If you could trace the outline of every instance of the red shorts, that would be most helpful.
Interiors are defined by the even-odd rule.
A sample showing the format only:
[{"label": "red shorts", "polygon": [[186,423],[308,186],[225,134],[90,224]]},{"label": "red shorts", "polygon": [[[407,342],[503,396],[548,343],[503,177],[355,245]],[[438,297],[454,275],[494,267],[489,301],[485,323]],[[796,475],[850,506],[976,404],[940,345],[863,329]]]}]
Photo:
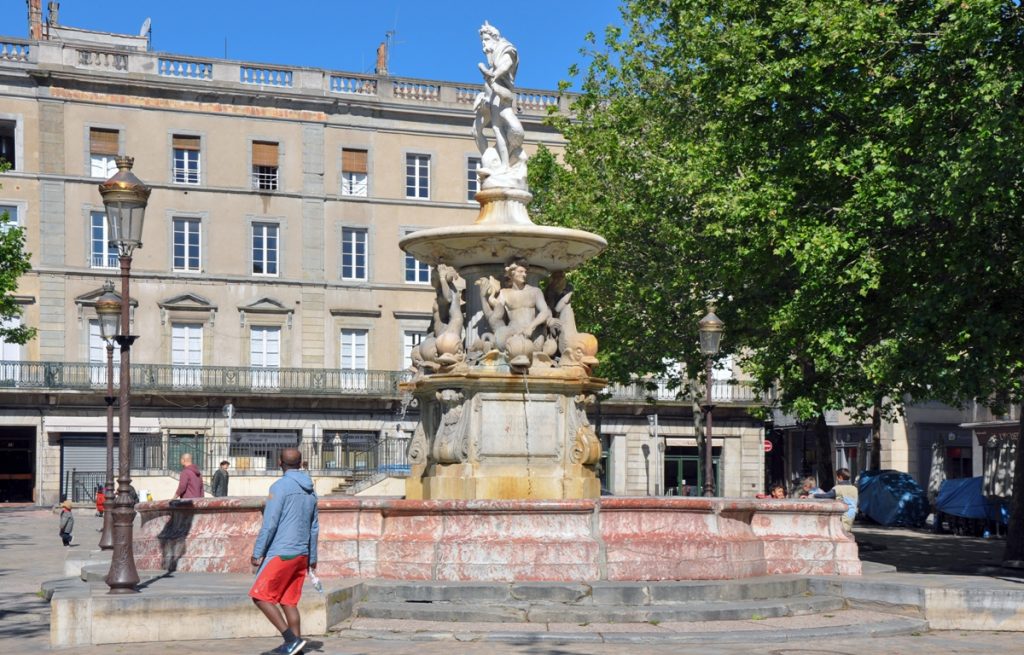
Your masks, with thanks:
[{"label": "red shorts", "polygon": [[302,555],[285,560],[275,556],[266,561],[248,595],[255,599],[290,606],[296,606],[301,598],[301,593],[308,566],[308,556]]}]

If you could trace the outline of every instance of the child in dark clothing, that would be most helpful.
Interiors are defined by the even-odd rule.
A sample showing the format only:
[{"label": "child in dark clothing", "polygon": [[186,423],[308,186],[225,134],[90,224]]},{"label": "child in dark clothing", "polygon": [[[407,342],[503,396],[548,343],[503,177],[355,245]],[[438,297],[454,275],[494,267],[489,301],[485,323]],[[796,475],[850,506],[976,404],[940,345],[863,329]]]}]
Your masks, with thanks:
[{"label": "child in dark clothing", "polygon": [[72,512],[72,504],[70,500],[66,500],[61,503],[61,508],[59,528],[59,534],[65,547],[70,546],[72,539],[72,533],[74,526],[74,518]]}]

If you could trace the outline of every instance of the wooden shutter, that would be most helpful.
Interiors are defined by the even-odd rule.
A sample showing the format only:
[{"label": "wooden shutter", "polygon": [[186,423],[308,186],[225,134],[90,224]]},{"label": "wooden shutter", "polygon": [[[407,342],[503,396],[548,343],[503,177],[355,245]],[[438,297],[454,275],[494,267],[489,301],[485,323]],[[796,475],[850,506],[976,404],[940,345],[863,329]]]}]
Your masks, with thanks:
[{"label": "wooden shutter", "polygon": [[254,141],[252,145],[252,166],[259,166],[277,167],[279,162],[278,143],[258,141]]},{"label": "wooden shutter", "polygon": [[368,154],[366,150],[343,149],[343,155],[342,168],[343,172],[365,174],[368,172],[367,159]]},{"label": "wooden shutter", "polygon": [[90,128],[90,154],[95,155],[117,156],[119,149],[119,132],[114,130],[95,128]]},{"label": "wooden shutter", "polygon": [[196,136],[192,136],[174,135],[172,139],[172,147],[176,149],[193,150],[200,151],[200,137]]}]

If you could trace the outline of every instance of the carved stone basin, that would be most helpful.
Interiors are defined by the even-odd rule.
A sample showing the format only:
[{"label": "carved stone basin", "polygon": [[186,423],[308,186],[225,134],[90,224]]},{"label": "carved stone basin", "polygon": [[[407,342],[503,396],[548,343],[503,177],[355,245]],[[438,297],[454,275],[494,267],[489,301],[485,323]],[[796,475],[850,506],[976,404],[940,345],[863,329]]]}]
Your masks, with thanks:
[{"label": "carved stone basin", "polygon": [[606,240],[599,235],[579,230],[530,224],[510,224],[478,223],[471,225],[455,226],[416,231],[400,240],[399,246],[420,261],[432,265],[445,264],[460,270],[470,266],[502,264],[516,258],[524,258],[534,267],[553,272],[573,269],[602,252],[607,246]]}]

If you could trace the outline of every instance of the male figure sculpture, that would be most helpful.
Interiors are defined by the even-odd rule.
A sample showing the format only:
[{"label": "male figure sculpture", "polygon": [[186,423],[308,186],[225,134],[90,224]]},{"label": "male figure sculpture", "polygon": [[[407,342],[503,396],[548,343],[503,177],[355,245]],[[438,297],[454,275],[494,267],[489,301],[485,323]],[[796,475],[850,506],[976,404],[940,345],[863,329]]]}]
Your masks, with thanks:
[{"label": "male figure sculpture", "polygon": [[505,351],[511,366],[515,368],[529,367],[532,361],[533,353],[543,351],[545,338],[542,329],[553,315],[540,288],[527,284],[528,265],[524,259],[517,259],[506,267],[506,286],[499,287],[496,280],[488,278],[478,281],[481,287],[481,296],[484,313],[494,333],[496,349]]},{"label": "male figure sculpture", "polygon": [[[524,136],[524,130],[516,115],[514,81],[518,65],[518,54],[515,47],[486,21],[479,31],[484,52],[487,56],[487,65],[477,64],[484,78],[485,91],[479,94],[474,103],[476,115],[474,123],[474,136],[482,159],[480,173],[483,188],[510,186],[526,189],[526,176],[525,157],[522,148]],[[494,133],[496,147],[490,148],[484,133],[484,126],[490,126]]]}]

